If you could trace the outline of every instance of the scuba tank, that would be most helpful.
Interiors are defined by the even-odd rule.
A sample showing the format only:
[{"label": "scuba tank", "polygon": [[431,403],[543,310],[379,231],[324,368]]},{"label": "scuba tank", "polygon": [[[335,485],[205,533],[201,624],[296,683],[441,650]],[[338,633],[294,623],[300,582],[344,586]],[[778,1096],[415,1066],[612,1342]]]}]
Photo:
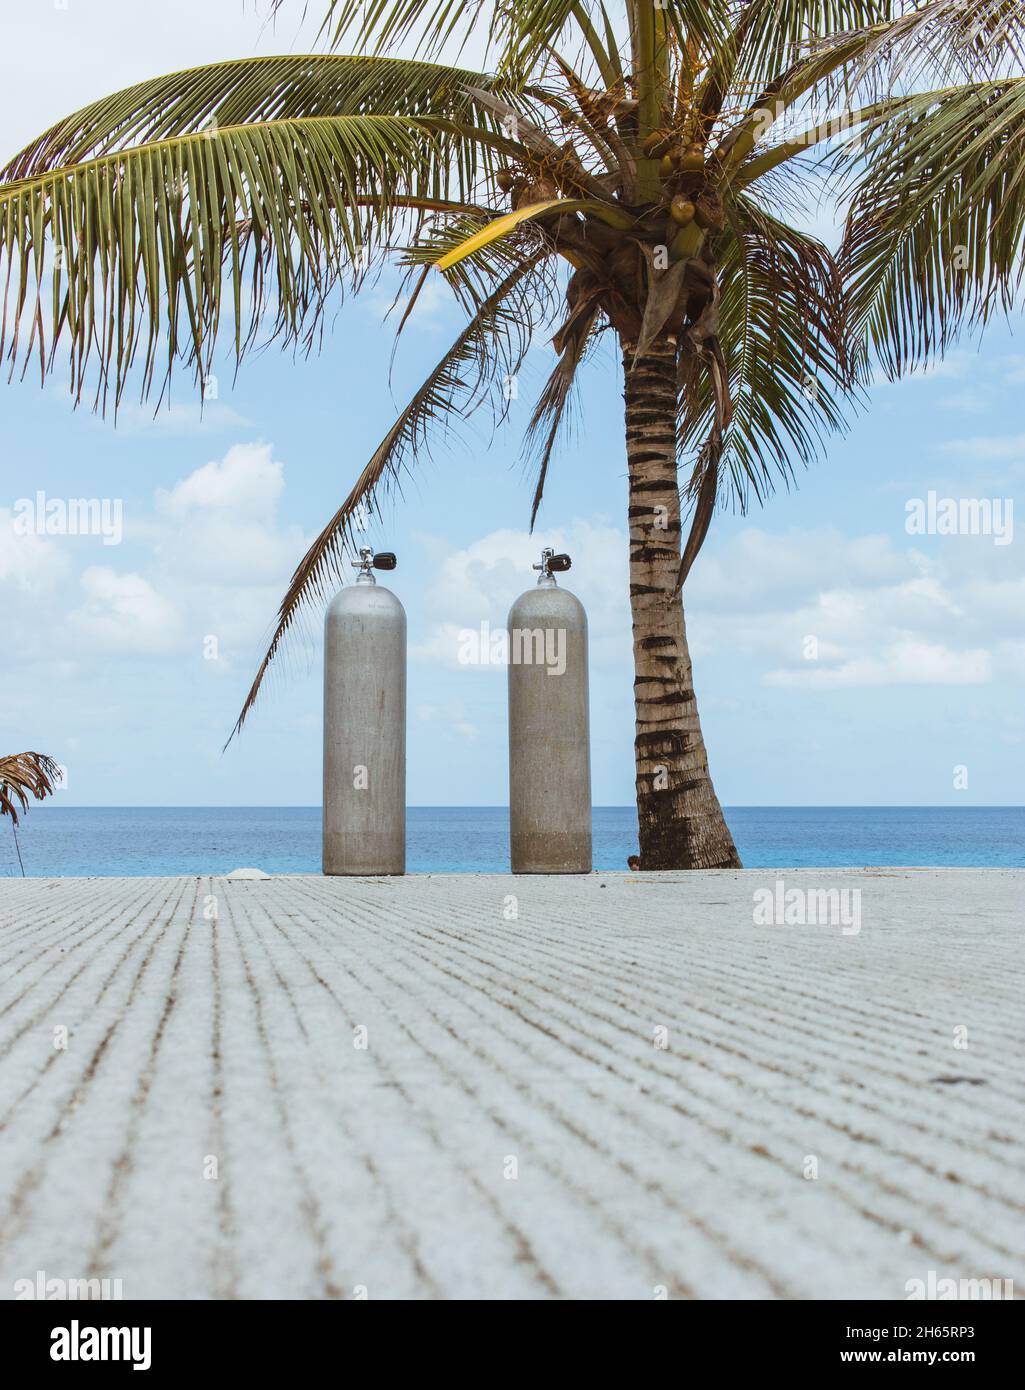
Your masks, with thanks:
[{"label": "scuba tank", "polygon": [[376,581],[373,570],[390,571],[397,565],[394,554],[361,547],[355,583],[340,590],[329,605],[325,619],[324,672],[323,815],[323,874],[328,875],[399,875],[405,872],[406,615],[400,600]]},{"label": "scuba tank", "polygon": [[513,873],[589,873],[592,867],[587,620],[582,604],[572,593],[559,587],[555,575],[571,568],[570,556],[545,549],[535,569],[541,572],[536,586],[521,595],[510,609],[508,668],[511,869]]}]

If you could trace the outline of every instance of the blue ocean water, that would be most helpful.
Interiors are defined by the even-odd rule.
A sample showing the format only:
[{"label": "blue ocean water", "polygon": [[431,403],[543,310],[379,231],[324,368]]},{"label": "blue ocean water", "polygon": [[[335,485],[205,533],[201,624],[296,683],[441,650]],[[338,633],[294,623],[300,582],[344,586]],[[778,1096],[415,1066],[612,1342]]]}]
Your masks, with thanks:
[{"label": "blue ocean water", "polygon": [[[32,807],[17,830],[24,868],[28,876],[170,875],[224,873],[241,866],[255,866],[271,873],[320,872],[320,807],[248,808],[73,808],[46,804]],[[908,865],[962,867],[1025,867],[1025,807],[730,807],[725,811],[746,867],[831,867],[877,865]],[[501,807],[412,807],[407,816],[407,872],[504,872],[508,870],[508,810]],[[636,823],[634,807],[595,807],[593,816],[595,869],[623,870],[628,855],[636,851]],[[21,874],[9,820],[0,820],[0,877]]]}]

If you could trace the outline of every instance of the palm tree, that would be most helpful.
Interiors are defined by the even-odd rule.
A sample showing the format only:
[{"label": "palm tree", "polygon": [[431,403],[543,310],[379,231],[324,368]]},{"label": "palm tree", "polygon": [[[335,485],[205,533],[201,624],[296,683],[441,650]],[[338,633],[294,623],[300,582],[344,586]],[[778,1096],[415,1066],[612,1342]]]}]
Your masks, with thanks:
[{"label": "palm tree", "polygon": [[[163,395],[177,361],[205,382],[222,325],[239,359],[261,334],[307,350],[317,345],[334,295],[396,256],[410,278],[410,311],[428,274],[444,273],[467,314],[466,326],[394,423],[297,569],[280,609],[277,629],[235,728],[241,728],[270,665],[304,605],[324,600],[339,581],[357,522],[448,420],[490,403],[499,415],[535,328],[553,324],[558,361],[536,403],[525,442],[535,464],[534,523],[577,372],[602,334],[611,334],[623,359],[636,715],[636,782],[642,868],[725,867],[740,864],[707,769],[680,594],[717,508],[760,501],[813,459],[877,364],[892,376],[930,361],[960,332],[1010,308],[1020,279],[1025,196],[1025,18],[1011,0],[455,0],[331,0],[322,53],[221,63],[144,82],[84,108],[39,136],[0,175],[0,243],[8,264],[2,347],[14,364],[69,362],[74,396],[116,408],[134,367],[144,393]],[[843,241],[836,254],[799,226],[801,205],[823,188],[844,207]],[[474,70],[460,63],[465,34],[486,51]],[[361,56],[337,51],[348,36]]]}]

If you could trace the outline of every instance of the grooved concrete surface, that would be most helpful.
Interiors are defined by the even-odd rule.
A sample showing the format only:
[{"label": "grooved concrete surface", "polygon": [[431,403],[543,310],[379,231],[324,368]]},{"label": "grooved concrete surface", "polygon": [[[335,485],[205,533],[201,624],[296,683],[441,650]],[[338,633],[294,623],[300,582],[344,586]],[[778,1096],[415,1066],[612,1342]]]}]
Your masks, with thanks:
[{"label": "grooved concrete surface", "polygon": [[624,1297],[903,1298],[909,1278],[1008,1278],[1025,1291],[1022,1022],[1024,871],[896,870],[783,872],[786,888],[859,888],[860,932],[827,925],[754,926],[753,893],[776,882],[773,871],[551,879],[474,876],[342,881],[295,875],[254,883],[213,878],[2,881],[0,885],[0,1295],[11,1297],[18,1278],[122,1278],[125,1297],[466,1298]]}]

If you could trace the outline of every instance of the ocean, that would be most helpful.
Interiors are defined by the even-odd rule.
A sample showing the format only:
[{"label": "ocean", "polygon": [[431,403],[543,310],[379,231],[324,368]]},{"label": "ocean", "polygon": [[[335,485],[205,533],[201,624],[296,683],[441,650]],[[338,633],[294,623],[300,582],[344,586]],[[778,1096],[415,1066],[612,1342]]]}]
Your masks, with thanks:
[{"label": "ocean", "polygon": [[[222,874],[239,867],[257,867],[269,873],[319,873],[321,816],[320,807],[246,808],[74,808],[49,804],[33,805],[17,830],[25,874],[32,876],[113,876]],[[893,865],[961,867],[1025,867],[1025,807],[729,807],[725,812],[746,867],[827,867]],[[411,873],[508,872],[508,810],[502,807],[411,807],[407,817],[407,871]],[[627,856],[637,850],[634,807],[595,807],[593,815],[595,869],[625,870]],[[0,818],[0,877],[21,874],[10,821]]]}]

